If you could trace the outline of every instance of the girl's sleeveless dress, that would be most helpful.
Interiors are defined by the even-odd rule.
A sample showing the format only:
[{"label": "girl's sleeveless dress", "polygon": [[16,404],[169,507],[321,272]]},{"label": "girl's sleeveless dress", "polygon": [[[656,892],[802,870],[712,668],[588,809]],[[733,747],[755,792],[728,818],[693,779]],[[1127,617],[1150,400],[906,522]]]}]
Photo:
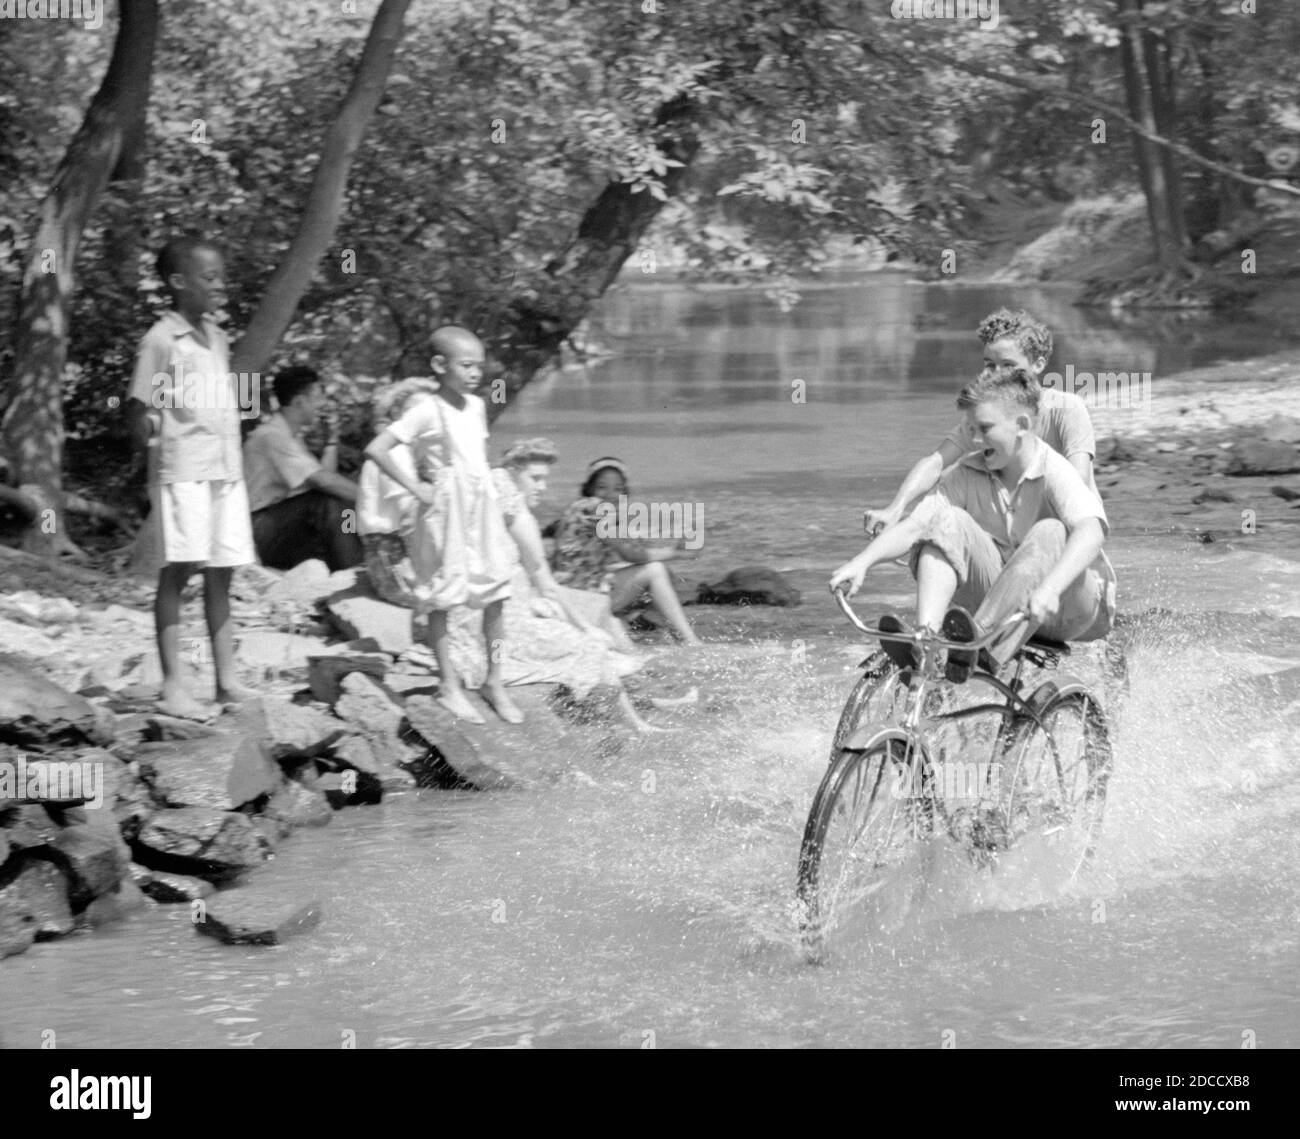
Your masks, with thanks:
[{"label": "girl's sleeveless dress", "polygon": [[[501,661],[502,680],[506,685],[560,684],[569,688],[577,699],[585,699],[597,686],[617,686],[623,678],[642,667],[637,657],[614,650],[606,636],[588,634],[574,627],[560,612],[536,594],[512,544],[512,561],[515,577],[511,595],[505,606],[506,640]],[[449,648],[454,667],[466,686],[477,687],[486,679],[487,663],[479,613],[462,610],[451,616],[448,626]],[[509,519],[528,508],[508,472],[497,468],[492,472],[503,515]]]},{"label": "girl's sleeveless dress", "polygon": [[487,459],[486,442],[488,435],[485,406],[480,398],[466,394],[464,409],[457,410],[440,397],[417,403],[389,428],[399,441],[410,445],[421,477],[433,483],[434,502],[421,510],[413,533],[410,552],[416,580],[414,590],[417,611],[446,610],[462,605],[477,609],[508,597],[514,564],[513,543],[506,529]]}]

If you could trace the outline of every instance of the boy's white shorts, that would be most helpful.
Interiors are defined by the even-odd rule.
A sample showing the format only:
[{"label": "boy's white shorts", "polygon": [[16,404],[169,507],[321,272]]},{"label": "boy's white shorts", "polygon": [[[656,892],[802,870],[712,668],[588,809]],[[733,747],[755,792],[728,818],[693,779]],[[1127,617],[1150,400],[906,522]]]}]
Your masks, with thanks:
[{"label": "boy's white shorts", "polygon": [[250,564],[256,561],[248,499],[244,480],[180,482],[150,486],[152,508],[160,528],[163,560],[168,563],[201,563],[213,568]]}]

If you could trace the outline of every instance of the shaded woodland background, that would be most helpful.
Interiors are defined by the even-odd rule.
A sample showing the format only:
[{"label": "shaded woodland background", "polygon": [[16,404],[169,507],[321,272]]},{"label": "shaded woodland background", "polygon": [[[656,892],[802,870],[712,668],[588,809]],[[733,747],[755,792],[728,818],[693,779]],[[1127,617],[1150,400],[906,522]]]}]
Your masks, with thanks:
[{"label": "shaded woodland background", "polygon": [[426,370],[428,332],[449,321],[479,329],[491,351],[493,415],[558,354],[625,266],[785,288],[830,266],[898,260],[933,276],[974,264],[982,237],[1022,213],[1141,190],[1149,238],[1122,269],[1090,285],[1092,299],[1151,305],[1243,303],[1263,285],[1247,258],[1271,259],[1268,280],[1300,276],[1300,92],[1297,88],[1300,6],[1261,0],[1003,0],[996,30],[963,20],[895,20],[880,2],[521,0],[244,1],[119,0],[97,32],[67,20],[0,20],[0,502],[32,552],[77,554],[65,520],[71,513],[130,525],[134,473],[119,408],[138,341],[164,301],[152,260],[166,238],[188,230],[214,238],[226,252],[235,371],[268,373],[296,359],[321,369],[353,440],[363,442],[373,385]]}]

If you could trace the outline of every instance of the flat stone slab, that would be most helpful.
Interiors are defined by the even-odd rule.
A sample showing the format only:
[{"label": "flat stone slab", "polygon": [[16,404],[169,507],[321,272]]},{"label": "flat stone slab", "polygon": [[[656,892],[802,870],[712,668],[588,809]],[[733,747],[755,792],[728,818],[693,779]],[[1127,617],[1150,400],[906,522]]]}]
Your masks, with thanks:
[{"label": "flat stone slab", "polygon": [[141,829],[137,843],[137,860],[154,868],[208,877],[226,877],[262,863],[269,849],[249,818],[240,813],[204,807],[158,810]]},{"label": "flat stone slab", "polygon": [[182,903],[208,897],[215,891],[215,886],[200,878],[174,873],[153,870],[133,862],[130,868],[131,878],[144,895],[160,903]]},{"label": "flat stone slab", "polygon": [[159,805],[172,808],[191,807],[207,807],[225,810],[237,805],[230,800],[228,777],[235,763],[235,755],[246,739],[238,733],[223,733],[191,739],[144,744],[137,749],[135,757],[142,778],[150,788],[152,796]]},{"label": "flat stone slab", "polygon": [[339,700],[341,693],[341,682],[352,673],[362,673],[377,680],[383,680],[392,660],[389,654],[348,651],[320,655],[318,647],[317,654],[308,658],[308,678],[314,699],[322,703],[333,705]]},{"label": "flat stone slab", "polygon": [[0,741],[21,745],[38,744],[49,741],[79,743],[87,741],[100,744],[111,743],[114,737],[113,718],[111,714],[39,674],[21,658],[8,654],[0,654]]},{"label": "flat stone slab", "polygon": [[314,899],[308,901],[292,900],[282,891],[256,885],[245,888],[221,892],[206,900],[205,909],[193,923],[198,931],[228,944],[257,945],[277,945],[294,936],[310,931],[320,923],[323,914],[320,902]]},{"label": "flat stone slab", "polygon": [[344,637],[350,640],[364,637],[373,638],[381,651],[399,655],[413,646],[412,610],[380,601],[359,589],[353,589],[331,596],[325,603],[328,612]]}]

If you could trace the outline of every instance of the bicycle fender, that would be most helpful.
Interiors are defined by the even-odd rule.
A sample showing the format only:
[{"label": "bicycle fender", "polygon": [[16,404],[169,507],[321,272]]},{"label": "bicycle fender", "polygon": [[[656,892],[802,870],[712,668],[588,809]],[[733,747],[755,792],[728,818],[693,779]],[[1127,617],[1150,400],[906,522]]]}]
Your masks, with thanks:
[{"label": "bicycle fender", "polygon": [[1086,695],[1100,706],[1100,703],[1090,688],[1077,678],[1068,675],[1053,679],[1049,679],[1039,686],[1025,702],[1036,716],[1041,716],[1052,702],[1064,697],[1077,694]]},{"label": "bicycle fender", "polygon": [[908,732],[900,728],[882,728],[877,724],[868,724],[857,727],[842,746],[842,750],[866,750],[878,744],[891,740],[901,743],[905,748],[912,746],[919,749],[920,744],[910,736]]}]

